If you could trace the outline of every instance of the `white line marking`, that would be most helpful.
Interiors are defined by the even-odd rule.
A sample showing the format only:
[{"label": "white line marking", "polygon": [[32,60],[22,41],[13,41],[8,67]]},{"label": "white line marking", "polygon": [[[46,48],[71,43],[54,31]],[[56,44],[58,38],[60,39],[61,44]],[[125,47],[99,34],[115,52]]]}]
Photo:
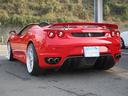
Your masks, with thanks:
[{"label": "white line marking", "polygon": [[128,53],[124,52],[120,52],[123,53],[121,54],[128,55]]},{"label": "white line marking", "polygon": [[4,54],[0,54],[0,56],[8,58],[6,57],[8,56]]}]

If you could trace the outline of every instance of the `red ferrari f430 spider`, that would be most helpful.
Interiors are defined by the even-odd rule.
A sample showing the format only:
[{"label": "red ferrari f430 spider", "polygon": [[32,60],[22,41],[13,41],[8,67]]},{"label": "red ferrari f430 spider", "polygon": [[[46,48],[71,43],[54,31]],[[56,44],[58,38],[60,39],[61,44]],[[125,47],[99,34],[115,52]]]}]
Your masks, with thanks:
[{"label": "red ferrari f430 spider", "polygon": [[32,74],[30,75],[38,75],[40,70],[49,69],[58,69],[62,67],[62,66],[66,66],[72,68],[84,68],[89,67],[102,70],[106,70],[112,68],[119,60],[121,56],[120,43],[120,33],[118,30],[118,26],[114,24],[98,23],[94,23],[74,22],[72,23],[70,22],[66,23],[61,23],[49,24],[45,23],[35,24],[30,24],[26,26],[19,32],[14,31],[10,31],[8,41],[7,40],[8,58],[11,62],[15,59],[19,60],[25,64],[26,64],[28,73]]}]

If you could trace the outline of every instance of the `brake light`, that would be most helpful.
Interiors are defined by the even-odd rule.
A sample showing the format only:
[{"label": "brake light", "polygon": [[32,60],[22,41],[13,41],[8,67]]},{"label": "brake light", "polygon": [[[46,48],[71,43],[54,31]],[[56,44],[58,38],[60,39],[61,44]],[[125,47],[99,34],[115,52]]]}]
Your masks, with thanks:
[{"label": "brake light", "polygon": [[58,37],[62,38],[60,37],[64,37],[64,32],[58,32],[57,36],[58,34]]},{"label": "brake light", "polygon": [[55,37],[55,33],[53,32],[49,32],[48,35],[49,38],[54,38]]},{"label": "brake light", "polygon": [[116,31],[116,35],[119,36],[120,36],[120,32],[118,31]]},{"label": "brake light", "polygon": [[115,31],[111,32],[112,37],[116,36],[115,35],[115,32],[113,32]]},{"label": "brake light", "polygon": [[115,31],[111,32],[111,34],[112,37],[116,36],[120,36],[120,32],[118,31]]}]

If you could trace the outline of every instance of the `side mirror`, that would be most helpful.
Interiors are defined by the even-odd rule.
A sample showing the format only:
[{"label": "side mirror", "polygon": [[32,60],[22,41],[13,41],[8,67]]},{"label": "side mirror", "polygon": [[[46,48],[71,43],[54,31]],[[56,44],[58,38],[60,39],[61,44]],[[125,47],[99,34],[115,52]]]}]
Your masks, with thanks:
[{"label": "side mirror", "polygon": [[9,34],[12,35],[16,35],[17,34],[16,31],[10,31]]}]

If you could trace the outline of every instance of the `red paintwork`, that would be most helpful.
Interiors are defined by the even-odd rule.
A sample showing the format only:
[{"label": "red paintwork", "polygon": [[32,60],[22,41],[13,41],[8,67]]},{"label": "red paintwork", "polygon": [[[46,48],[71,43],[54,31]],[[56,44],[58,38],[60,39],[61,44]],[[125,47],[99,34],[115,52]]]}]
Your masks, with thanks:
[{"label": "red paintwork", "polygon": [[[48,68],[57,68],[61,67],[63,63],[66,58],[73,55],[74,56],[83,55],[83,47],[86,46],[101,46],[100,50],[100,54],[111,54],[116,62],[120,61],[113,56],[116,54],[120,54],[120,41],[119,36],[110,36],[112,32],[114,32],[118,31],[118,26],[113,24],[95,23],[80,23],[76,22],[78,23],[61,23],[53,24],[43,27],[38,26],[38,24],[34,24],[28,25],[32,27],[30,27],[26,30],[26,34],[20,35],[10,35],[8,42],[10,42],[13,50],[14,57],[24,63],[26,63],[26,52],[29,42],[31,42],[34,44],[38,56],[39,64],[40,67],[45,69]],[[103,37],[73,37],[71,34],[71,32],[104,32],[109,34],[107,37],[107,35]],[[44,59],[46,57],[61,57],[61,61],[57,64],[47,64]],[[58,31],[59,33],[60,31],[65,32],[64,37],[60,38],[57,35]],[[49,38],[48,35],[49,32],[55,32],[55,34],[56,34],[54,38]],[[76,28],[70,28],[70,27],[72,25],[81,25]],[[57,28],[61,26],[65,26],[69,27],[69,28]],[[92,25],[88,28],[89,27],[82,27],[82,25]],[[93,27],[95,26],[100,26],[98,27]]]}]

